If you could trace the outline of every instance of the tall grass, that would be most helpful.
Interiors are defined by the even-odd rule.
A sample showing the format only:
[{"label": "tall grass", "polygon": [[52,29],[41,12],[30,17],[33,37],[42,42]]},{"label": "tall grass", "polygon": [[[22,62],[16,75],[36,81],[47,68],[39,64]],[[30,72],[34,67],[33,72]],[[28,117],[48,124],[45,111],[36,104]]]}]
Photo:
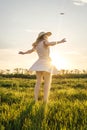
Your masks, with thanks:
[{"label": "tall grass", "polygon": [[53,79],[52,86],[50,90],[50,92],[48,104],[43,103],[43,83],[40,89],[39,100],[36,104],[34,101],[34,91],[35,79],[31,79],[11,78],[1,78],[0,81],[0,130],[87,130],[87,78],[78,78],[80,79],[72,78],[58,78],[54,77]]}]

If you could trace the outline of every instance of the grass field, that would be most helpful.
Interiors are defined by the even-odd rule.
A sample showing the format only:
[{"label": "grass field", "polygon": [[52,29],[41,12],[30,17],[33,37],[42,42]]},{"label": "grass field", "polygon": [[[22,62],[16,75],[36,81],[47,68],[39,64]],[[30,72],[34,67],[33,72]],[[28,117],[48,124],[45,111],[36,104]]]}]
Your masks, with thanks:
[{"label": "grass field", "polygon": [[13,78],[0,78],[0,130],[87,130],[87,78],[60,78],[54,77],[56,78],[53,78],[52,86],[50,91],[49,100],[48,104],[44,104],[43,101],[43,82],[40,90],[39,99],[39,100],[36,104],[34,101],[34,91],[35,79],[31,79]]}]

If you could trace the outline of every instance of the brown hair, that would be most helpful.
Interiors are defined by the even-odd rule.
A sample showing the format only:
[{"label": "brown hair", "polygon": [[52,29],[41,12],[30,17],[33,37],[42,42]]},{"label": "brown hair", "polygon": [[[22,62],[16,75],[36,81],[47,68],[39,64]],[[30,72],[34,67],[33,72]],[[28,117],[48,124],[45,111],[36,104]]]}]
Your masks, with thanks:
[{"label": "brown hair", "polygon": [[44,38],[43,36],[40,37],[36,39],[36,41],[31,45],[34,47],[36,47],[39,42],[45,39]]}]

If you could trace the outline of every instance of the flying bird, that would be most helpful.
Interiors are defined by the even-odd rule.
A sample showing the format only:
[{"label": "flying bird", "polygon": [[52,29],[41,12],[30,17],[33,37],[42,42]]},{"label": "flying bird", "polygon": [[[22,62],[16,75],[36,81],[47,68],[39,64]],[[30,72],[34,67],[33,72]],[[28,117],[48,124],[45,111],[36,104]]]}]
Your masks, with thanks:
[{"label": "flying bird", "polygon": [[63,11],[61,14],[60,12],[60,15],[64,15]]}]

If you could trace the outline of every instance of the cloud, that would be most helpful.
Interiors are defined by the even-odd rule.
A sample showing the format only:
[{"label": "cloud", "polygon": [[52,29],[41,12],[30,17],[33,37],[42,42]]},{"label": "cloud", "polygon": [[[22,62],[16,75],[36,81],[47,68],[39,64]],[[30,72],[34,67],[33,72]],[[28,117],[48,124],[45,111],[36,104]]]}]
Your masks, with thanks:
[{"label": "cloud", "polygon": [[78,6],[83,6],[81,5],[87,4],[87,0],[73,0],[73,3]]}]

